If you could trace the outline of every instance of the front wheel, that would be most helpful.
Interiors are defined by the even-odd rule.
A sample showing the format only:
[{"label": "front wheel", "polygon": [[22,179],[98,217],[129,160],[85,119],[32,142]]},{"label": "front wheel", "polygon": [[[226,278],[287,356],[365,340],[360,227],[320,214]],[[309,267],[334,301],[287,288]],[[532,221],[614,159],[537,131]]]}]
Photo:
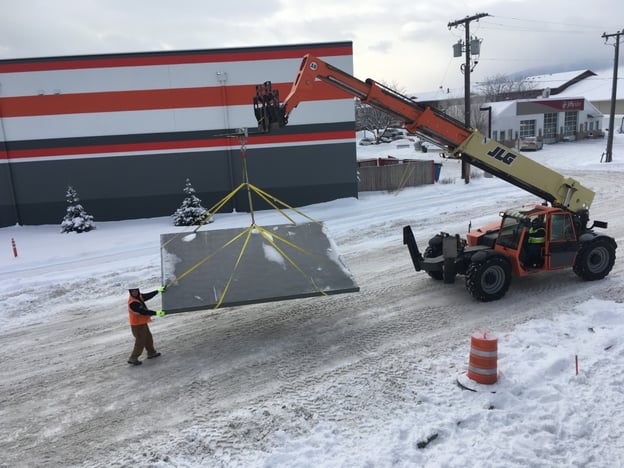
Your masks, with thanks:
[{"label": "front wheel", "polygon": [[615,248],[611,242],[607,239],[602,238],[586,244],[581,247],[578,253],[572,270],[582,279],[588,281],[598,280],[603,278],[609,274],[615,262]]},{"label": "front wheel", "polygon": [[491,256],[480,262],[471,263],[466,273],[466,286],[472,297],[483,302],[487,302],[497,300],[501,298],[506,294],[511,282],[511,266],[508,260],[501,256]]}]

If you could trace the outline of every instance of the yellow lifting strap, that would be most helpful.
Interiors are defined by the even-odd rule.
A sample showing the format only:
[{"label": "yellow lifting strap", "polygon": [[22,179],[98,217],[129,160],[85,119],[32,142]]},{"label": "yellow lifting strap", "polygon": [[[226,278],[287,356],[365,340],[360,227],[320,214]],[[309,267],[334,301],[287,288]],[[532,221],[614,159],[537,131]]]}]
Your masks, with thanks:
[{"label": "yellow lifting strap", "polygon": [[[209,221],[213,214],[219,211],[239,190],[246,185],[242,183],[212,207],[206,211],[207,215],[204,215],[205,220],[200,223],[193,231],[195,233]],[[161,249],[167,246],[168,244],[182,235],[187,234],[188,230],[177,234],[171,238],[165,243],[161,245]]]},{"label": "yellow lifting strap", "polygon": [[263,199],[273,208],[281,214],[293,224],[296,224],[284,211],[277,206],[275,202],[279,203],[283,207],[291,210],[303,217],[315,223],[320,223],[318,221],[280,200],[257,187],[252,184],[249,184],[250,188]]},{"label": "yellow lifting strap", "polygon": [[[313,279],[306,274],[286,253],[283,249],[278,246],[274,240],[274,238],[294,248],[307,255],[315,256],[314,254],[279,236],[257,225],[252,225],[244,231],[247,235],[244,243],[238,256],[232,272],[227,281],[224,289],[214,307],[216,309],[221,305],[228,292],[231,283],[248,244],[251,234],[255,228],[269,244],[292,266],[305,278],[309,280],[316,290],[322,295],[328,295],[324,291],[317,286]],[[235,238],[240,237],[242,233]]]},{"label": "yellow lifting strap", "polygon": [[[321,290],[315,283],[313,278],[309,277],[283,249],[275,243],[275,239],[307,255],[317,256],[286,239],[259,226],[255,222],[251,193],[254,192],[270,206],[296,226],[296,222],[283,210],[286,208],[315,223],[320,222],[289,205],[250,183],[247,171],[246,150],[244,141],[242,147],[242,162],[243,182],[213,206],[207,210],[203,221],[193,230],[194,234],[209,221],[211,217],[221,209],[243,188],[248,188],[248,202],[252,221],[250,226],[237,234],[219,248],[199,261],[169,283],[166,287],[178,282],[212,258],[219,252],[232,244],[246,234],[244,242],[236,260],[234,267],[214,308],[218,308],[225,298],[244,253],[248,245],[250,237],[255,229],[281,256],[305,278],[307,278],[317,291],[322,295],[328,295],[325,291]],[[185,232],[181,232],[174,236],[161,246],[161,250]]]},{"label": "yellow lifting strap", "polygon": [[[212,258],[218,253],[239,239],[246,234],[244,242],[238,255],[232,272],[228,278],[224,289],[220,296],[218,301],[215,306],[216,309],[221,305],[228,291],[235,274],[248,245],[250,237],[254,229],[261,234],[263,238],[294,268],[305,278],[308,280],[321,295],[328,295],[322,289],[317,286],[313,278],[309,277],[283,249],[275,241],[275,239],[307,255],[316,256],[314,253],[310,252],[280,236],[275,234],[260,226],[256,225],[251,225],[236,235],[218,249],[205,257],[177,277],[173,282],[178,282],[205,263]],[[169,287],[171,283],[165,285]]]},{"label": "yellow lifting strap", "polygon": [[178,282],[193,271],[213,257],[219,252],[234,242],[242,236],[248,230],[251,229],[251,225],[247,230],[241,231],[218,249],[208,255],[177,277],[171,282],[164,286],[168,287],[173,283]]}]

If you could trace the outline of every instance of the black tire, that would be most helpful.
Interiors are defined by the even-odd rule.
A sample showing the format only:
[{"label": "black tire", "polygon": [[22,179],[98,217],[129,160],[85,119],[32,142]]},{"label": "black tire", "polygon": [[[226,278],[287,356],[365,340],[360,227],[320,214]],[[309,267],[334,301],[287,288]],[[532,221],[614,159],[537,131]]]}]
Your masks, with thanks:
[{"label": "black tire", "polygon": [[473,298],[483,302],[487,302],[497,300],[501,298],[506,294],[511,282],[511,266],[509,261],[505,258],[498,255],[493,255],[480,262],[471,263],[466,273],[466,287]]},{"label": "black tire", "polygon": [[[423,254],[423,258],[432,258],[441,255],[441,249],[435,249],[431,246],[428,246],[425,250]],[[436,280],[443,280],[443,271],[427,271],[427,274],[432,278]]]},{"label": "black tire", "polygon": [[573,269],[576,275],[584,280],[589,281],[598,280],[603,278],[609,274],[615,262],[615,247],[608,239],[602,238],[583,244],[577,255]]}]

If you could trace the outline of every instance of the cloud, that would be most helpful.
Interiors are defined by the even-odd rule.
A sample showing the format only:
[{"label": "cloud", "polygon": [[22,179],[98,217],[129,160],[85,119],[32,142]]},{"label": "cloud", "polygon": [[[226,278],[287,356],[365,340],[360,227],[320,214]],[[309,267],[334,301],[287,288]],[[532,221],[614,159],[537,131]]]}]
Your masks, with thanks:
[{"label": "cloud", "polygon": [[376,43],[371,44],[368,48],[369,50],[380,53],[388,53],[392,48],[392,42],[387,40],[383,40]]},{"label": "cloud", "polygon": [[288,0],[234,0],[218,3],[195,0],[172,2],[161,0],[83,0],[79,2],[68,0],[25,0],[11,5],[0,18],[0,59],[40,56],[68,55],[180,49],[213,49],[231,47],[347,41],[353,41],[355,73],[359,77],[397,83],[412,92],[464,85],[459,68],[462,59],[453,59],[451,45],[464,37],[464,27],[448,29],[448,23],[482,12],[492,15],[470,24],[471,34],[483,39],[481,56],[473,77],[477,80],[497,74],[535,68],[575,66],[599,62],[611,63],[614,49],[603,44],[602,32],[614,32],[621,28],[622,6],[613,0],[592,0],[591,8],[582,0],[518,0],[514,1],[490,0],[418,2],[365,0],[318,0],[311,2]]}]

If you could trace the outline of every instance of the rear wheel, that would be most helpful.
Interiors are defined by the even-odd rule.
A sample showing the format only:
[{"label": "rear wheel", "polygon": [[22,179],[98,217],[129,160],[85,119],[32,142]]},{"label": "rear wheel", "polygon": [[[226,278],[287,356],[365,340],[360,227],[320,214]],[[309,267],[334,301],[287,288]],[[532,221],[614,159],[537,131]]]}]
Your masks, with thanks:
[{"label": "rear wheel", "polygon": [[466,273],[466,286],[472,297],[483,302],[487,302],[497,300],[503,297],[506,293],[510,285],[511,279],[511,266],[508,260],[501,256],[490,256],[483,261],[472,263],[469,267]]},{"label": "rear wheel", "polygon": [[614,265],[615,257],[615,249],[611,242],[607,239],[602,238],[588,243],[582,246],[578,253],[572,270],[583,280],[590,281],[601,279],[608,275]]}]

